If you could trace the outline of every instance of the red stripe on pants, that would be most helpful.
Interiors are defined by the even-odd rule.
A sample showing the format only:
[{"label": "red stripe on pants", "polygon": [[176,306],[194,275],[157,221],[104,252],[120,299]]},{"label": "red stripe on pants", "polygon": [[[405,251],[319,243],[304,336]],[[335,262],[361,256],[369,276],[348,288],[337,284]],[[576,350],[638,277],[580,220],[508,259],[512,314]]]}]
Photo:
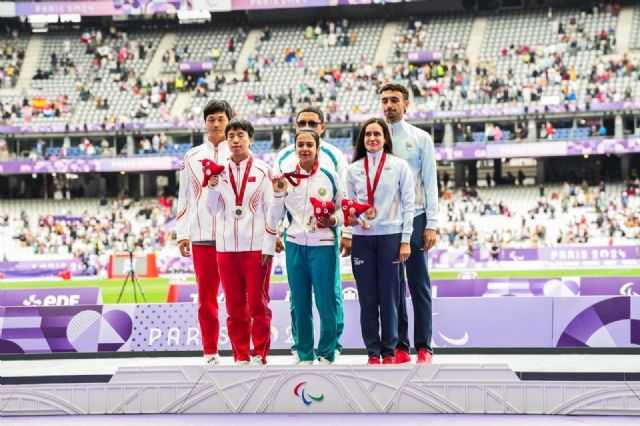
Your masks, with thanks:
[{"label": "red stripe on pants", "polygon": [[194,268],[196,276],[198,291],[198,318],[201,330],[203,349],[205,355],[218,353],[219,326],[218,303],[217,299],[220,283],[215,245],[201,245],[193,244],[192,248]]},{"label": "red stripe on pants", "polygon": [[253,342],[253,356],[260,355],[265,363],[270,346],[271,321],[272,313],[268,306],[269,300],[269,283],[271,267],[271,263],[265,266],[260,265],[261,252],[254,251],[250,252],[217,252],[219,269],[226,300],[228,334],[231,342],[234,360],[250,361],[250,342]]}]

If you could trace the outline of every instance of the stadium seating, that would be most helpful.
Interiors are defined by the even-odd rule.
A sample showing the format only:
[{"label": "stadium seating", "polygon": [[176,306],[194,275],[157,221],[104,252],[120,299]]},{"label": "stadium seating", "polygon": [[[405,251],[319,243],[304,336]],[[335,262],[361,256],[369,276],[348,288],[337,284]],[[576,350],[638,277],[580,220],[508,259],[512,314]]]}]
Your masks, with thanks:
[{"label": "stadium seating", "polygon": [[[466,247],[469,242],[478,247],[485,247],[494,239],[498,239],[504,247],[556,246],[562,244],[575,244],[603,246],[613,242],[617,245],[632,245],[640,235],[637,226],[627,223],[640,203],[640,199],[632,195],[629,200],[629,210],[622,208],[620,199],[624,187],[622,183],[607,183],[606,190],[605,217],[618,224],[612,238],[609,232],[610,224],[607,219],[602,227],[598,227],[596,205],[599,195],[598,188],[592,187],[585,192],[578,185],[575,196],[569,196],[568,187],[556,184],[546,185],[544,198],[540,198],[538,186],[502,186],[477,189],[478,197],[464,196],[461,190],[455,190],[450,199],[443,197],[440,201],[440,220],[438,247]],[[155,199],[144,199],[140,201],[116,204],[112,200],[102,207],[97,199],[81,199],[67,200],[3,200],[3,213],[9,216],[8,226],[0,226],[0,257],[16,260],[32,259],[35,254],[49,258],[69,258],[76,249],[95,255],[95,247],[79,244],[68,247],[69,225],[65,225],[56,233],[54,223],[47,225],[41,219],[46,216],[82,217],[88,219],[77,228],[78,240],[85,234],[101,240],[100,255],[104,257],[114,250],[122,250],[125,232],[129,232],[142,241],[146,250],[176,249],[172,227],[163,226],[176,214],[174,210],[161,207]],[[499,203],[508,210],[509,214],[499,214]],[[544,226],[544,236],[540,238],[533,235]],[[24,213],[30,219],[27,226],[21,218]],[[589,237],[587,242],[581,239],[585,229]],[[567,212],[563,211],[563,198],[567,199]],[[346,143],[345,139],[334,139],[333,143]],[[266,147],[271,141],[255,141]],[[21,235],[26,236],[27,242],[15,238]],[[455,237],[450,241],[451,231],[455,231]],[[150,214],[139,214],[147,209]]]},{"label": "stadium seating", "polygon": [[634,10],[634,13],[632,27],[632,34],[630,44],[630,49],[640,49],[640,5],[637,5]]},{"label": "stadium seating", "polygon": [[[179,53],[181,61],[212,61],[211,55],[213,47],[218,49],[220,56],[214,64],[214,70],[219,71],[229,71],[233,69],[232,65],[242,48],[242,43],[238,42],[238,37],[235,37],[235,52],[230,52],[227,48],[227,42],[230,37],[234,36],[232,25],[222,25],[216,22],[215,26],[209,25],[192,25],[180,27],[177,31],[176,50]],[[169,64],[168,62],[163,64],[163,73],[167,73],[171,76],[178,71],[179,63]],[[187,53],[183,53],[186,47]]]},{"label": "stadium seating", "polygon": [[[458,54],[460,58],[464,58],[473,23],[473,17],[469,15],[453,14],[424,18],[410,19],[399,23],[395,36],[394,45],[387,58],[389,62],[404,62],[408,53],[421,50],[430,50],[442,52],[445,60],[450,60],[454,54]],[[416,20],[420,22],[420,30],[416,30],[415,25]]]},{"label": "stadium seating", "polygon": [[[607,11],[585,14],[574,8],[554,9],[550,18],[547,10],[503,12],[489,16],[478,58],[480,74],[464,63],[463,58],[474,21],[473,15],[415,16],[398,22],[394,41],[401,40],[400,59],[391,48],[388,63],[379,68],[372,62],[379,46],[390,41],[381,39],[385,20],[351,20],[347,32],[355,39],[346,46],[329,47],[325,38],[305,37],[305,26],[301,24],[279,24],[272,27],[270,40],[259,41],[251,55],[253,63],[245,78],[229,79],[215,89],[210,83],[208,91],[192,91],[185,111],[171,111],[177,94],[166,87],[178,76],[177,65],[165,65],[157,86],[152,82],[142,82],[143,88],[137,96],[133,91],[136,80],[144,74],[163,36],[163,30],[157,27],[130,28],[126,34],[132,56],[122,64],[132,71],[128,82],[117,81],[113,56],[126,44],[123,34],[103,34],[104,43],[111,56],[99,68],[91,64],[94,58],[80,41],[84,32],[75,30],[51,30],[44,38],[37,66],[50,78],[32,80],[27,100],[32,102],[36,92],[59,112],[38,113],[36,108],[22,116],[4,120],[2,124],[74,124],[148,122],[160,123],[175,119],[196,119],[207,99],[214,97],[227,99],[242,117],[282,117],[289,123],[292,111],[307,103],[319,104],[328,115],[376,112],[379,107],[375,88],[384,80],[395,80],[409,84],[414,90],[412,110],[427,111],[435,109],[477,109],[489,106],[532,105],[564,101],[567,92],[574,92],[578,102],[602,102],[637,98],[640,90],[637,67],[628,73],[624,69],[613,72],[603,58],[602,45],[593,41],[604,30],[608,37],[616,37],[617,15]],[[234,53],[229,53],[225,43],[231,36],[238,40],[236,27],[216,24],[180,26],[176,32],[176,49],[184,59],[208,60],[214,47],[221,51],[216,70],[229,70],[242,46],[237,40]],[[440,78],[422,75],[423,68],[408,67],[407,53],[419,49],[444,50],[445,75]],[[490,96],[484,95],[495,80],[507,91],[522,91],[526,85],[541,95],[527,103],[521,94],[512,96],[508,102],[497,98],[502,88]],[[568,69],[575,69],[576,81],[554,83],[553,52],[562,53],[561,62]],[[554,140],[591,138],[588,129],[557,129]],[[640,46],[640,7],[635,7],[630,43],[632,48]],[[13,104],[22,105],[23,95],[10,94],[0,100],[5,110]],[[536,52],[536,65],[524,63],[523,57],[524,47]],[[152,106],[150,92],[167,94],[165,102]],[[607,78],[589,81],[593,66],[600,72],[608,71]],[[137,53],[137,41],[150,47],[143,60]],[[452,84],[455,75],[449,73],[454,64],[462,74],[461,81]],[[74,67],[65,67],[61,63],[66,48]],[[301,51],[298,57],[285,58],[285,49]],[[485,142],[485,136],[479,131],[472,136],[475,143]],[[109,107],[102,109],[97,107],[97,96],[107,101]],[[54,51],[58,58],[57,72],[51,65],[51,55]],[[503,129],[503,142],[513,138],[511,131]],[[22,36],[15,42],[25,46],[28,38]],[[327,75],[341,70],[338,80]],[[453,50],[460,52],[459,61],[454,60]],[[577,38],[576,48],[570,46],[571,38]],[[621,55],[605,58],[620,62]],[[549,82],[541,78],[548,69]],[[420,30],[415,30],[415,21],[421,22]],[[558,27],[561,23],[565,34],[559,34]],[[594,94],[597,86],[601,96]]]}]

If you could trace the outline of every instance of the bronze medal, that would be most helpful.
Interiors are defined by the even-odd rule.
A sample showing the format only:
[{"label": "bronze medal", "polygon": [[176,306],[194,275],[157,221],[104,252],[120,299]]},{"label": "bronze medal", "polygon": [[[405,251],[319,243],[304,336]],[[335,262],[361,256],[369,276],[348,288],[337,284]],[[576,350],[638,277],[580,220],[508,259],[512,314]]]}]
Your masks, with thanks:
[{"label": "bronze medal", "polygon": [[235,206],[233,212],[234,215],[236,219],[239,219],[243,217],[244,215],[244,210],[242,206]]},{"label": "bronze medal", "polygon": [[377,215],[377,211],[374,206],[365,211],[365,217],[369,220],[373,220],[375,219]]},{"label": "bronze medal", "polygon": [[317,229],[316,221],[314,217],[312,216],[310,216],[307,222],[306,226],[307,230],[311,233],[315,233]]},{"label": "bronze medal", "polygon": [[274,191],[277,193],[281,193],[285,191],[287,187],[287,183],[283,180],[280,180],[275,183]]}]

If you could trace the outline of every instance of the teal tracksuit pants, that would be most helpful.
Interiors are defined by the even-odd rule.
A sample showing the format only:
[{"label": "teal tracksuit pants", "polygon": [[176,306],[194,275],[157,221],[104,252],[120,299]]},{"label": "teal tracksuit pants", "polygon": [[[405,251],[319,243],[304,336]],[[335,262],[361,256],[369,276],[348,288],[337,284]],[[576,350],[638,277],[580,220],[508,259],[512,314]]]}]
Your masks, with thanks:
[{"label": "teal tracksuit pants", "polygon": [[[335,280],[334,286],[336,301],[338,306],[337,317],[337,336],[336,349],[340,352],[342,352],[342,346],[340,343],[340,338],[343,332],[344,328],[343,294],[342,291],[342,278],[340,273],[339,252],[336,245],[336,257]],[[297,342],[298,342],[296,325],[294,319],[294,311],[293,304],[290,302],[291,326],[291,333],[293,341],[294,342],[291,348],[291,351],[297,351]]]},{"label": "teal tracksuit pants", "polygon": [[[337,324],[338,310],[335,287],[337,264],[337,252],[334,246],[308,246],[300,245],[287,241],[285,250],[288,279],[291,293],[292,333],[299,359],[303,361],[312,361],[319,357],[323,357],[330,361],[334,361],[336,347],[338,336],[338,328]],[[320,319],[320,334],[317,353],[314,353],[314,333],[312,303],[313,294]]]}]

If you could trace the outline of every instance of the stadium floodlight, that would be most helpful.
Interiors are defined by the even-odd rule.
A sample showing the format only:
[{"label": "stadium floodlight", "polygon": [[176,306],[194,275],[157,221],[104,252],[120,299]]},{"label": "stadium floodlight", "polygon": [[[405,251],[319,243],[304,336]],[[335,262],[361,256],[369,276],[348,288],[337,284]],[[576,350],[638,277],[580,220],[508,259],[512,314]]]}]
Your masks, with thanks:
[{"label": "stadium floodlight", "polygon": [[178,19],[180,24],[201,23],[207,22],[211,21],[211,12],[204,10],[181,10],[177,12]]},{"label": "stadium floodlight", "polygon": [[29,22],[34,33],[44,33],[48,31],[48,23],[57,23],[59,18],[57,14],[35,14],[27,16],[27,21]]},{"label": "stadium floodlight", "polygon": [[79,14],[61,14],[60,17],[60,22],[63,23],[80,23],[81,21],[81,15]]}]

